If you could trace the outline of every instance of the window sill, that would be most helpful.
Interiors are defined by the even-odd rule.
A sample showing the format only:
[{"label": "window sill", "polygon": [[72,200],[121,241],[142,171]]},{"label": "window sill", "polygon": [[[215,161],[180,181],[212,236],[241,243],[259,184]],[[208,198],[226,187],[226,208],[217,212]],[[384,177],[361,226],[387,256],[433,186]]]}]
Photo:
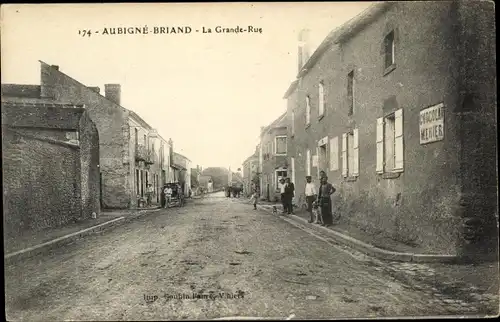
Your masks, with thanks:
[{"label": "window sill", "polygon": [[324,118],[324,114],[322,114],[318,116],[318,121],[322,120]]},{"label": "window sill", "polygon": [[274,156],[287,156],[287,153],[283,153],[285,154],[274,154]]},{"label": "window sill", "polygon": [[380,175],[382,179],[395,179],[400,177],[401,176],[401,172],[387,172],[380,174]]},{"label": "window sill", "polygon": [[349,177],[344,177],[344,182],[353,182],[357,181],[357,178],[359,177],[355,176],[347,176]]},{"label": "window sill", "polygon": [[384,76],[388,75],[389,74],[396,69],[396,64],[393,64],[389,66],[390,67],[385,68],[383,75]]}]

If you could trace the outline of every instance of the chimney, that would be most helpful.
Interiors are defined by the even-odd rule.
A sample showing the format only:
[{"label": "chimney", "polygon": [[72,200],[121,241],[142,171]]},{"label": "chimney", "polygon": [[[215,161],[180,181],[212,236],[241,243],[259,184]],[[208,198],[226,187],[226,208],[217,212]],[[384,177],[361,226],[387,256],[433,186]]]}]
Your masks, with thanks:
[{"label": "chimney", "polygon": [[99,93],[100,93],[100,88],[98,87],[89,87],[90,90],[91,88],[91,90],[96,92]]},{"label": "chimney", "polygon": [[105,84],[105,97],[115,103],[119,105],[121,105],[120,102],[121,92],[121,88],[120,84]]},{"label": "chimney", "polygon": [[59,71],[59,66],[57,65],[51,65],[52,68],[58,71]]},{"label": "chimney", "polygon": [[308,60],[310,56],[310,30],[308,29],[303,29],[299,32],[298,39],[298,71],[299,73],[302,69],[304,65]]}]

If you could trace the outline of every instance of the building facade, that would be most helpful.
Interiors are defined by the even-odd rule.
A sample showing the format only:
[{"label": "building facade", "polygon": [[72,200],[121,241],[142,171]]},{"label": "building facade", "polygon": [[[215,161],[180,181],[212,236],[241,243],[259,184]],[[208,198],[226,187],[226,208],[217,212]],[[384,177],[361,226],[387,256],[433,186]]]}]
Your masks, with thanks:
[{"label": "building facade", "polygon": [[329,34],[307,61],[299,61],[299,74],[286,93],[290,162],[294,164],[297,195],[303,195],[306,174],[317,178],[320,170],[324,170],[337,190],[333,197],[334,209],[352,224],[373,232],[382,233],[409,244],[420,245],[429,253],[478,254],[490,253],[498,239],[496,152],[496,75],[493,7],[491,3],[481,2],[443,1],[439,2],[386,2],[377,4]]},{"label": "building facade", "polygon": [[178,153],[173,152],[173,157],[171,167],[173,170],[173,182],[177,182],[181,183],[184,187],[184,193],[186,196],[190,194],[191,188],[191,161],[186,157]]},{"label": "building facade", "polygon": [[24,233],[30,233],[51,227],[58,227],[70,223],[91,218],[100,214],[99,153],[99,139],[97,129],[83,106],[79,106],[43,101],[38,97],[17,95],[16,97],[9,96],[13,90],[26,86],[8,85],[8,92],[2,87],[2,125],[4,208],[4,234],[7,241]]},{"label": "building facade", "polygon": [[243,182],[244,186],[243,187],[244,191],[243,191],[246,196],[250,196],[258,184],[259,183],[257,180],[259,177],[258,171],[259,169],[259,151],[256,147],[254,154],[247,158],[243,163]]},{"label": "building facade", "polygon": [[60,71],[58,66],[51,66],[41,61],[41,76],[40,93],[42,98],[77,104],[83,104],[97,127],[100,140],[100,163],[102,198],[102,207],[107,208],[136,208],[145,197],[145,190],[148,184],[152,184],[156,193],[153,198],[153,203],[159,203],[159,188],[171,177],[169,163],[169,144],[149,125],[137,114],[121,106],[121,89],[119,84],[105,84],[105,96],[101,96],[99,87],[88,87]]},{"label": "building facade", "polygon": [[269,125],[261,128],[259,152],[260,184],[261,194],[261,198],[272,201],[276,201],[280,200],[279,181],[281,178],[285,178],[289,176],[288,162],[287,122],[286,113],[284,113]]}]

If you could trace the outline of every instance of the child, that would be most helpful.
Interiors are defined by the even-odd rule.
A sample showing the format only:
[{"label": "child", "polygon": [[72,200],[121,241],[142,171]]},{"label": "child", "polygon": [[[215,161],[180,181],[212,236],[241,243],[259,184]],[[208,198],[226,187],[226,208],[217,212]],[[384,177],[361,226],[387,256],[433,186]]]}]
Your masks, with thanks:
[{"label": "child", "polygon": [[256,206],[258,201],[259,195],[258,189],[257,191],[256,189],[252,196],[251,200],[253,200],[254,211],[255,210],[257,210],[257,207]]}]

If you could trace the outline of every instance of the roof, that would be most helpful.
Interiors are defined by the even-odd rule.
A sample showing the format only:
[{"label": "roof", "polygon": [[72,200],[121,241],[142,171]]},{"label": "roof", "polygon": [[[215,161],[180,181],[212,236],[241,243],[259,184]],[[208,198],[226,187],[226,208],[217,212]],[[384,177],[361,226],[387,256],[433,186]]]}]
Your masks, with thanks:
[{"label": "roof", "polygon": [[39,108],[43,107],[44,108],[48,107],[61,108],[83,108],[86,106],[83,104],[76,104],[62,103],[46,101],[38,102],[30,102],[14,101],[6,100],[2,99],[2,107],[32,107]]},{"label": "roof", "polygon": [[322,56],[327,49],[332,45],[344,42],[356,34],[376,19],[396,2],[378,2],[365,10],[338,28],[330,32],[304,65],[297,76],[299,78],[306,74],[316,63]]},{"label": "roof", "polygon": [[66,130],[78,130],[80,120],[85,110],[84,108],[55,103],[51,104],[42,104],[44,103],[26,105],[18,102],[2,102],[2,125],[13,127],[32,128],[40,128]]},{"label": "roof", "polygon": [[151,130],[153,129],[149,124],[136,113],[134,111],[127,109],[127,112],[128,110],[130,116],[140,123],[142,123],[140,124],[146,128],[146,129]]},{"label": "roof", "polygon": [[19,84],[2,84],[1,87],[2,97],[14,97],[37,98],[41,98],[41,85]]},{"label": "roof", "polygon": [[179,153],[175,152],[174,151],[174,155],[189,161],[191,161],[190,159]]},{"label": "roof", "polygon": [[266,133],[270,130],[274,128],[286,127],[287,126],[285,120],[286,122],[286,112],[285,112],[272,122],[272,123],[265,127],[263,129],[261,132],[261,136]]},{"label": "roof", "polygon": [[245,159],[243,162],[243,164],[245,164],[253,159],[258,159],[258,157],[257,153],[255,153]]},{"label": "roof", "polygon": [[170,166],[173,168],[180,170],[188,170],[183,166],[178,164],[172,163]]},{"label": "roof", "polygon": [[297,87],[298,83],[298,80],[296,80],[292,82],[289,87],[285,93],[283,98],[286,99],[294,92]]}]

